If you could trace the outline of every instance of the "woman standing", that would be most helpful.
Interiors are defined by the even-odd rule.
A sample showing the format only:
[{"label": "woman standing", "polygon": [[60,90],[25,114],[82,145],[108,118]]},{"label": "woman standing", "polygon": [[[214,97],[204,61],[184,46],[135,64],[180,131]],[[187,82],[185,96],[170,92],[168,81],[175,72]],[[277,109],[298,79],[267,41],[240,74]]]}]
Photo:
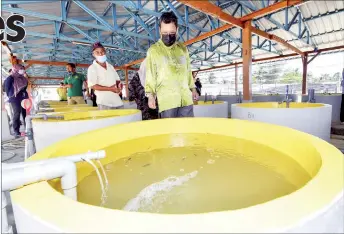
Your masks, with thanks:
[{"label": "woman standing", "polygon": [[25,124],[26,111],[21,105],[21,101],[28,98],[28,94],[26,90],[28,85],[28,81],[25,77],[25,67],[19,64],[17,64],[12,67],[11,75],[6,78],[4,82],[4,88],[6,93],[9,100],[8,100],[13,110],[13,119],[12,124],[14,132],[16,138],[20,137],[20,115],[22,114]]},{"label": "woman standing", "polygon": [[158,108],[154,109],[150,109],[148,105],[148,99],[145,94],[144,86],[145,84],[146,70],[146,66],[145,59],[141,64],[140,68],[139,70],[131,80],[128,87],[129,91],[129,101],[135,101],[139,110],[141,110],[142,114],[142,120],[158,119]]}]

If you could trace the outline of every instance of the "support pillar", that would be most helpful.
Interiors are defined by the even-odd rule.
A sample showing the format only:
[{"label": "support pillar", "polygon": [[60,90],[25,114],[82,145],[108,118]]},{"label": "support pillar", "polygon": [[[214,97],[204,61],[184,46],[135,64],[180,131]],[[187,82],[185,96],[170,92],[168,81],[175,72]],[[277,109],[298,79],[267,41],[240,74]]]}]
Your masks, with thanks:
[{"label": "support pillar", "polygon": [[128,71],[128,69],[125,69],[125,75],[126,89],[126,97],[129,101],[129,86],[128,88],[129,84]]},{"label": "support pillar", "polygon": [[251,21],[246,21],[244,24],[242,42],[243,40],[243,48],[242,46],[243,52],[243,100],[247,101],[251,101],[252,99],[252,35],[251,31],[252,31]]},{"label": "support pillar", "polygon": [[238,66],[236,63],[235,68],[235,95],[239,94],[238,93]]},{"label": "support pillar", "polygon": [[302,58],[303,67],[302,84],[302,93],[303,95],[306,94],[307,84],[307,75],[308,59],[308,53],[305,53],[304,56],[300,57]]}]

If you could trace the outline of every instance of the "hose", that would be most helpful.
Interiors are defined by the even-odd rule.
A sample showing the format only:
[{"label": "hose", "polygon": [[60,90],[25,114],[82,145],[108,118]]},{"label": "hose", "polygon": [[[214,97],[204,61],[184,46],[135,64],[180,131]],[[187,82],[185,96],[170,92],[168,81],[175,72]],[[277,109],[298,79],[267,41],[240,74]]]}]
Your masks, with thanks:
[{"label": "hose", "polygon": [[[25,148],[25,138],[18,138],[13,140],[3,141],[1,144],[2,154],[2,158],[1,162],[4,162],[9,160],[15,157],[17,154],[11,151],[18,149]],[[7,153],[8,157],[4,157]]]}]

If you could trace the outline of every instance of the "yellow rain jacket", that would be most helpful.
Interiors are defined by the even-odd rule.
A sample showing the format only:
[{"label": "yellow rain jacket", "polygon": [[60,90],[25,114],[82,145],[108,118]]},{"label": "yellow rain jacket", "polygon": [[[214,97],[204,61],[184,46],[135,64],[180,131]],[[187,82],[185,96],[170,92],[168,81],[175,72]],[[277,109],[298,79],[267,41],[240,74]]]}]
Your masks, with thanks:
[{"label": "yellow rain jacket", "polygon": [[57,87],[57,92],[60,98],[60,101],[67,101],[67,89],[65,88],[59,87],[58,89]]},{"label": "yellow rain jacket", "polygon": [[191,89],[195,88],[193,80],[189,55],[187,48],[181,42],[177,42],[170,47],[165,46],[163,42],[160,40],[151,46],[147,52],[146,65],[146,73],[145,90],[146,94],[152,94],[157,95],[158,103],[160,112],[170,109],[191,105],[193,105],[192,94]]}]

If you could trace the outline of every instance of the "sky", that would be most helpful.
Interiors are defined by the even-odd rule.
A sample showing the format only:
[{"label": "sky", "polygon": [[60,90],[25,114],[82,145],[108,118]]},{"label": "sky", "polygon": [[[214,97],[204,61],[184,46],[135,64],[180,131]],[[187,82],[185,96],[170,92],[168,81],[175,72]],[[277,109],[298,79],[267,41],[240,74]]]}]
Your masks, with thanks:
[{"label": "sky", "polygon": [[[314,76],[319,76],[322,74],[327,73],[331,75],[332,75],[337,72],[342,72],[344,67],[344,52],[340,52],[342,53],[334,53],[322,55],[317,56],[308,66],[308,71],[312,72]],[[294,60],[289,60],[286,64],[285,66],[302,69],[302,66],[301,59],[296,59]],[[311,58],[310,56],[309,59]]]}]

